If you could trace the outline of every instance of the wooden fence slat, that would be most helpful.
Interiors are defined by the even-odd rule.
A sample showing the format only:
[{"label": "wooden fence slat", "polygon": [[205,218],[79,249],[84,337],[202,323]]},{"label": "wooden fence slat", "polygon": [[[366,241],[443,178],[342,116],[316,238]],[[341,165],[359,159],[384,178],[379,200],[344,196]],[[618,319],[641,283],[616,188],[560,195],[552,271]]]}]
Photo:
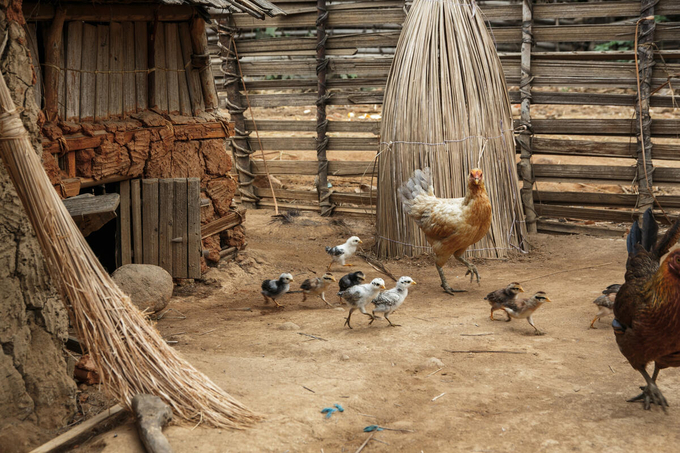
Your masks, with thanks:
[{"label": "wooden fence slat", "polygon": [[195,116],[200,115],[205,109],[201,84],[199,69],[194,67],[191,63],[191,56],[193,54],[189,24],[183,21],[178,27],[184,67],[187,68],[187,77],[191,106],[192,111]]},{"label": "wooden fence slat", "polygon": [[66,77],[66,120],[78,122],[80,118],[80,105],[81,73],[80,73],[83,48],[83,23],[79,21],[73,21],[68,23],[67,35],[69,39],[67,40]]},{"label": "wooden fence slat", "polygon": [[149,39],[147,22],[134,22],[135,32],[135,70],[138,71],[135,75],[136,97],[136,111],[146,110],[148,107],[148,84],[149,74],[143,71],[148,69],[148,41]]},{"label": "wooden fence slat", "polygon": [[82,68],[80,94],[80,121],[93,121],[95,114],[95,98],[96,94],[95,85],[95,76],[94,72],[97,68],[97,27],[86,23],[83,26],[83,40],[81,70]]},{"label": "wooden fence slat", "polygon": [[174,179],[174,202],[173,245],[172,249],[173,265],[173,277],[180,278],[188,278],[188,264],[187,260],[188,256],[188,232],[187,228],[188,224],[188,214],[187,210],[188,204],[188,185],[186,179]]},{"label": "wooden fence slat", "polygon": [[124,42],[123,25],[119,22],[111,22],[110,27],[110,58],[109,67],[111,72],[110,76],[109,97],[109,102],[108,113],[113,116],[120,117],[123,113],[123,81],[124,55]]},{"label": "wooden fence slat", "polygon": [[159,253],[159,188],[158,179],[142,179],[142,221],[143,239],[142,237],[144,263],[149,264],[158,265]]},{"label": "wooden fence slat", "polygon": [[180,110],[179,85],[179,78],[180,74],[178,71],[180,67],[177,60],[178,53],[177,30],[177,23],[165,23],[165,60],[168,70],[166,74],[167,86],[168,112],[171,114],[178,114]]},{"label": "wooden fence slat", "polygon": [[[30,50],[31,63],[33,64],[34,68],[41,68],[39,57],[39,51],[37,33],[37,24],[33,23],[30,23],[26,25],[27,29],[28,46]],[[42,71],[38,69],[35,71],[36,79],[34,87],[34,92],[36,104],[39,108],[42,108],[43,100],[43,86]]]},{"label": "wooden fence slat", "polygon": [[95,121],[102,121],[108,119],[109,115],[109,83],[110,77],[108,73],[109,69],[110,35],[110,26],[106,25],[97,25],[97,57],[96,68],[98,72],[95,79],[96,90],[95,101]]},{"label": "wooden fence slat", "polygon": [[[358,177],[363,176],[370,181],[370,177],[377,174],[377,164],[371,161],[329,161],[329,168],[328,173],[330,177],[339,176],[351,176]],[[270,174],[278,175],[289,174],[304,175],[317,175],[318,163],[315,161],[268,161],[267,163]],[[262,175],[266,174],[262,161],[252,160],[251,171],[257,175]]]},{"label": "wooden fence slat", "polygon": [[153,25],[154,29],[152,43],[151,55],[153,56],[153,65],[154,71],[150,73],[149,82],[150,107],[158,109],[163,112],[168,112],[168,90],[166,68],[167,68],[165,47],[166,43],[165,34],[165,24],[161,22],[155,22]]},{"label": "wooden fence slat", "polygon": [[141,198],[140,179],[135,179],[130,181],[131,209],[132,207],[132,227],[133,249],[133,262],[136,264],[143,264],[142,228],[142,209]]},{"label": "wooden fence slat", "polygon": [[134,22],[127,21],[122,23],[123,31],[123,47],[124,51],[123,62],[123,67],[124,71],[123,78],[123,113],[127,116],[136,112],[136,103],[135,72],[135,47]]},{"label": "wooden fence slat", "polygon": [[192,278],[197,279],[201,278],[201,252],[202,248],[201,237],[200,193],[200,178],[188,178],[187,183],[188,192],[187,207],[187,250],[188,278]]},{"label": "wooden fence slat", "polygon": [[172,242],[174,231],[173,227],[174,215],[174,179],[159,179],[159,262],[159,266],[166,270],[171,275],[173,275],[173,261],[172,252],[174,245]]},{"label": "wooden fence slat", "polygon": [[[260,150],[260,141],[265,151],[274,150],[312,150],[316,151],[316,140],[311,137],[260,137],[259,141],[255,136],[247,138],[252,150]],[[329,137],[327,151],[378,151],[379,143],[379,138],[375,137]]]},{"label": "wooden fence slat", "polygon": [[118,221],[118,227],[120,242],[120,265],[124,265],[132,263],[131,221],[131,204],[130,181],[121,181],[119,186],[120,196],[119,216]]},{"label": "wooden fence slat", "polygon": [[[316,123],[312,120],[257,120],[257,127],[259,131],[281,131],[312,132],[316,131]],[[328,127],[328,132],[342,132],[371,133],[377,135],[380,133],[380,121],[371,120],[345,121],[337,121],[329,120]],[[252,120],[246,120],[246,127],[249,131],[254,129],[254,124]]]},{"label": "wooden fence slat", "polygon": [[175,40],[177,69],[183,72],[178,72],[179,95],[180,109],[181,115],[190,116],[192,115],[191,101],[189,91],[189,87],[191,67],[191,60],[184,61],[183,50],[180,42],[179,31],[179,27],[175,27],[174,40]]}]

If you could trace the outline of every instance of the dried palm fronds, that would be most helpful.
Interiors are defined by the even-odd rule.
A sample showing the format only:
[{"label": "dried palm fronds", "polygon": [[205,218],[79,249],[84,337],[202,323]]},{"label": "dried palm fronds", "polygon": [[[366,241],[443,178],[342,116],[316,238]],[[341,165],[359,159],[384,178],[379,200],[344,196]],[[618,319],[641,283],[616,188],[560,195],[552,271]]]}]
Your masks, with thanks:
[{"label": "dried palm fronds", "polygon": [[378,157],[378,192],[377,207],[378,255],[382,257],[416,255],[428,248],[425,238],[415,223],[406,216],[397,197],[397,189],[419,168],[432,167],[434,191],[439,198],[464,197],[469,169],[481,167],[493,209],[493,221],[488,235],[468,250],[468,255],[483,257],[505,257],[510,247],[521,248],[526,231],[520,199],[514,160],[515,154],[510,105],[501,64],[479,9],[472,0],[465,2],[454,0],[416,0],[404,24],[386,86],[381,129],[381,145]]},{"label": "dried palm fronds", "polygon": [[100,374],[104,388],[110,396],[129,408],[133,397],[140,392],[159,396],[183,419],[197,423],[204,422],[217,427],[241,428],[254,422],[260,418],[226,393],[169,347],[101,266],[50,183],[16,110],[2,75],[0,75],[0,153],[35,231],[54,282],[60,290],[80,340],[84,343]]}]

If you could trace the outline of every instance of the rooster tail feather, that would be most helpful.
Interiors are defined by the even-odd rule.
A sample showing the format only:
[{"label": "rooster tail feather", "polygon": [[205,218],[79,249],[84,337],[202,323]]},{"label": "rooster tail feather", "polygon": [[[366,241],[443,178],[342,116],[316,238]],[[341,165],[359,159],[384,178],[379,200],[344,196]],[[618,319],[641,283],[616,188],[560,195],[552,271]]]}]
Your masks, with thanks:
[{"label": "rooster tail feather", "polygon": [[642,232],[636,220],[631,227],[630,231],[627,238],[627,250],[629,255],[634,254],[635,249],[635,245],[641,242],[642,238]]},{"label": "rooster tail feather", "polygon": [[401,201],[407,213],[410,213],[410,209],[413,203],[413,201],[419,194],[428,194],[430,191],[432,183],[431,168],[426,168],[422,170],[417,169],[411,178],[399,188],[398,192],[400,201]]},{"label": "rooster tail feather", "polygon": [[659,228],[657,223],[653,216],[652,209],[648,208],[643,215],[642,231],[641,244],[646,251],[652,251],[657,242],[658,232]]},{"label": "rooster tail feather", "polygon": [[680,238],[680,217],[678,217],[672,226],[668,229],[664,235],[655,247],[656,255],[660,257],[667,253],[671,247],[677,243]]}]

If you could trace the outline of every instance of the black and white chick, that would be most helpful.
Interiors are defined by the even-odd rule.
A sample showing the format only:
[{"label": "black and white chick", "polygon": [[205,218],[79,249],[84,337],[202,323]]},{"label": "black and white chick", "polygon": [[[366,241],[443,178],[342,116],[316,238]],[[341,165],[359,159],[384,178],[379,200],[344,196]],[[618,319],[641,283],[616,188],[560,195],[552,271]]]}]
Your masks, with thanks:
[{"label": "black and white chick", "polygon": [[[518,282],[512,282],[505,287],[489,293],[484,299],[488,301],[491,307],[490,320],[494,320],[493,313],[497,310],[502,310],[503,304],[509,301],[517,299],[519,293],[525,291]],[[507,322],[510,319],[508,314]]]},{"label": "black and white chick", "polygon": [[365,277],[364,272],[359,271],[347,274],[340,279],[338,283],[339,291],[344,291],[353,286],[364,283]]},{"label": "black and white chick", "polygon": [[507,322],[511,321],[511,318],[522,319],[526,319],[533,328],[538,336],[544,334],[534,324],[532,317],[533,313],[545,303],[551,301],[544,291],[539,291],[532,296],[531,298],[518,300],[512,300],[503,304],[503,308],[509,316]]},{"label": "black and white chick", "polygon": [[345,323],[351,330],[350,320],[352,313],[357,310],[373,319],[372,315],[366,312],[365,306],[377,296],[381,289],[385,289],[384,281],[380,278],[375,278],[371,283],[353,286],[344,291],[338,292],[338,295],[348,303],[351,307]]},{"label": "black and white chick", "polygon": [[601,317],[613,314],[613,309],[615,301],[616,295],[621,287],[621,284],[612,284],[602,291],[603,295],[594,300],[593,302],[598,308],[598,312],[591,322],[590,328],[597,329],[593,324],[601,318]]},{"label": "black and white chick", "polygon": [[317,295],[330,307],[334,307],[325,298],[325,291],[327,291],[331,283],[336,282],[336,280],[332,274],[327,272],[322,277],[318,278],[307,279],[302,283],[301,288],[303,295],[302,302],[305,302],[308,294]]},{"label": "black and white chick", "polygon": [[286,293],[290,290],[290,284],[293,280],[293,276],[289,273],[284,273],[276,280],[263,280],[261,287],[261,293],[264,297],[266,303],[268,303],[270,298],[275,303],[277,307],[284,308],[275,300],[279,297]]},{"label": "black and white chick", "polygon": [[373,318],[369,323],[370,326],[376,318],[376,313],[384,313],[384,317],[388,322],[390,326],[395,327],[400,325],[393,324],[389,319],[389,315],[398,309],[405,300],[408,295],[408,288],[416,283],[413,279],[407,276],[402,276],[397,282],[395,287],[389,290],[381,292],[372,302],[375,306],[373,313]]},{"label": "black and white chick", "polygon": [[358,244],[362,243],[361,239],[356,236],[351,236],[344,244],[333,247],[325,247],[326,253],[330,255],[332,260],[327,269],[330,270],[333,263],[338,263],[344,266],[353,266],[350,264],[346,264],[345,260],[353,256],[356,252]]}]

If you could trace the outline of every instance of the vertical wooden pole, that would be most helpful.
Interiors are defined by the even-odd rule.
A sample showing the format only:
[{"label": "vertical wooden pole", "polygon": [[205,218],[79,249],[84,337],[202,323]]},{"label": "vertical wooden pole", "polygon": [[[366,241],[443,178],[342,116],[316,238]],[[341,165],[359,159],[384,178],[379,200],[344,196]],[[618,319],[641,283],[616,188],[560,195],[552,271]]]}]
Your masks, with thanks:
[{"label": "vertical wooden pole", "polygon": [[132,264],[132,252],[131,229],[130,180],[120,181],[120,201],[119,210],[120,214],[118,219],[120,246],[120,265]]},{"label": "vertical wooden pole", "polygon": [[[59,105],[58,101],[60,73],[62,72],[61,57],[63,50],[62,37],[63,39],[63,27],[66,15],[65,9],[61,8],[57,8],[53,21],[48,30],[45,40],[45,84],[45,110],[47,121],[56,121],[59,111]],[[35,69],[39,71],[40,67]]]},{"label": "vertical wooden pole", "polygon": [[109,82],[110,78],[109,74],[110,54],[110,25],[97,25],[97,73],[95,77],[96,94],[95,99],[95,121],[103,121],[109,118]]},{"label": "vertical wooden pole", "polygon": [[200,203],[200,178],[188,178],[187,219],[187,254],[188,278],[201,279],[201,251],[202,247],[201,240],[201,226]]},{"label": "vertical wooden pole", "polygon": [[235,47],[235,42],[231,32],[219,34],[223,50],[227,52],[224,61],[222,70],[225,80],[224,85],[226,92],[226,106],[234,123],[234,136],[231,141],[234,164],[237,170],[238,176],[239,191],[241,196],[241,202],[244,207],[255,209],[258,198],[254,193],[253,183],[254,175],[251,171],[251,164],[250,155],[254,152],[250,147],[247,140],[249,132],[246,131],[244,114],[245,109],[240,92],[241,86],[241,79]]},{"label": "vertical wooden pole", "polygon": [[173,237],[174,201],[174,179],[160,179],[159,184],[159,204],[160,208],[159,217],[159,265],[173,276],[173,265],[172,261]]},{"label": "vertical wooden pole", "polygon": [[85,23],[83,25],[82,44],[83,42],[81,66],[82,72],[81,76],[80,97],[80,121],[93,121],[95,114],[95,98],[96,94],[95,85],[95,72],[97,68],[97,26]]},{"label": "vertical wooden pole", "polygon": [[135,32],[135,70],[137,71],[135,74],[136,98],[136,111],[142,111],[148,109],[148,85],[149,75],[143,71],[148,69],[148,40],[149,42],[148,25],[146,22],[134,22]]},{"label": "vertical wooden pole", "polygon": [[521,148],[520,161],[518,165],[518,172],[522,182],[520,192],[525,212],[527,231],[531,233],[537,233],[536,214],[534,207],[533,196],[534,175],[531,161],[532,151],[532,138],[533,134],[530,111],[531,99],[531,83],[533,78],[531,74],[531,56],[533,41],[532,27],[533,23],[533,16],[532,12],[533,0],[523,0],[522,44],[521,49],[521,78],[520,82],[521,112],[520,124],[521,128],[518,139]]},{"label": "vertical wooden pole", "polygon": [[135,64],[135,47],[134,22],[123,22],[123,40],[124,56],[123,67],[124,71],[123,78],[123,115],[128,116],[136,111]]},{"label": "vertical wooden pole", "polygon": [[326,134],[328,122],[326,115],[326,104],[328,97],[326,90],[326,73],[329,61],[326,57],[325,46],[327,38],[325,27],[329,15],[326,5],[326,0],[317,0],[317,14],[316,29],[317,33],[316,56],[317,65],[316,70],[318,81],[318,95],[316,103],[317,111],[317,155],[318,167],[317,190],[320,208],[320,212],[322,216],[328,216],[332,214],[333,206],[330,202],[330,193],[327,180],[328,170],[328,163],[326,153],[328,142],[328,138]]},{"label": "vertical wooden pole", "polygon": [[83,22],[79,21],[71,21],[68,25],[68,34],[69,40],[67,50],[66,66],[68,69],[66,79],[66,120],[78,122],[80,115],[81,64],[82,58],[83,26]]},{"label": "vertical wooden pole", "polygon": [[188,187],[187,179],[174,179],[174,206],[173,241],[172,253],[173,261],[173,277],[178,278],[188,278],[188,265],[187,261],[188,253]]},{"label": "vertical wooden pole", "polygon": [[142,228],[143,262],[146,264],[159,265],[159,186],[158,179],[153,179],[142,179]]},{"label": "vertical wooden pole", "polygon": [[210,58],[208,51],[208,44],[205,24],[205,20],[199,16],[194,16],[191,23],[190,31],[191,35],[193,52],[192,61],[194,67],[198,67],[201,81],[206,112],[210,112],[218,108],[218,99]]},{"label": "vertical wooden pole", "polygon": [[133,262],[136,264],[143,264],[142,225],[141,191],[140,179],[135,179],[130,182],[131,209],[132,225],[133,251]]},{"label": "vertical wooden pole", "polygon": [[654,54],[653,45],[655,28],[654,13],[654,7],[659,0],[641,0],[641,18],[652,17],[652,19],[642,20],[639,24],[639,34],[637,40],[638,73],[639,77],[639,101],[636,106],[637,162],[637,171],[638,191],[637,208],[641,212],[654,205],[652,190],[653,184],[653,173],[651,131],[652,120],[649,112],[652,75],[654,63]]},{"label": "vertical wooden pole", "polygon": [[193,54],[190,31],[188,23],[179,23],[180,44],[182,51],[184,68],[187,73],[187,77],[192,111],[194,116],[199,116],[205,109],[201,84],[199,69],[193,66],[192,61],[192,54]]}]

